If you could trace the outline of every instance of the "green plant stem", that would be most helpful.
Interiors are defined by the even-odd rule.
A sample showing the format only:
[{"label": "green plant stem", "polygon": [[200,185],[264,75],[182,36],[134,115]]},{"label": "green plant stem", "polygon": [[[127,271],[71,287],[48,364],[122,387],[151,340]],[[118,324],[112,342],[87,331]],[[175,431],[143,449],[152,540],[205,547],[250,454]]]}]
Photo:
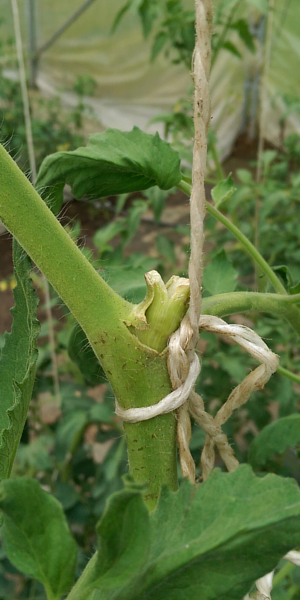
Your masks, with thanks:
[{"label": "green plant stem", "polygon": [[[272,294],[256,292],[234,292],[215,295],[207,298],[203,298],[202,303],[202,314],[209,314],[221,317],[233,314],[247,312],[263,312],[275,314],[280,317],[286,319],[297,333],[300,331],[298,319],[299,311],[293,304],[300,302],[300,294],[294,295]],[[295,315],[293,308],[297,311]]]},{"label": "green plant stem", "polygon": [[[216,295],[202,299],[202,314],[207,314],[222,317],[237,313],[253,311],[271,313],[286,319],[293,327],[293,321],[290,317],[290,309],[292,304],[300,301],[300,294],[290,296],[286,295],[261,293],[257,292],[234,292]],[[280,366],[276,369],[278,373],[300,384],[300,376]]]},{"label": "green plant stem", "polygon": [[233,6],[225,23],[222,31],[219,37],[219,39],[212,53],[211,62],[211,68],[212,70],[214,64],[221,49],[224,43],[233,18],[240,4],[241,4],[241,0],[237,0],[237,1]]},{"label": "green plant stem", "polygon": [[274,575],[273,582],[273,588],[275,587],[288,576],[289,576],[294,569],[295,569],[295,565],[292,563],[287,561],[281,569]]},{"label": "green plant stem", "polygon": [[254,292],[233,292],[229,293],[218,294],[208,297],[202,299],[202,313],[218,316],[222,316],[249,311],[265,312],[269,312],[288,319],[291,304],[300,303],[300,294],[290,295],[266,293]]},{"label": "green plant stem", "polygon": [[[212,142],[211,140],[210,147],[215,165],[217,174],[218,176],[218,181],[223,181],[226,177],[222,165],[220,161],[217,149],[216,144],[213,140]],[[204,180],[208,182],[207,178]]]},{"label": "green plant stem", "polygon": [[67,482],[70,480],[72,468],[72,462],[75,454],[80,444],[83,437],[84,433],[91,422],[87,422],[81,427],[77,430],[72,442],[71,446],[68,451],[64,461],[60,466],[59,464],[59,469],[60,477],[62,482]]},{"label": "green plant stem", "polygon": [[211,204],[207,203],[206,207],[208,212],[226,227],[240,242],[244,249],[252,259],[252,260],[258,264],[277,292],[283,294],[287,293],[283,285],[272,269],[265,260],[260,253],[246,236],[241,232],[239,228],[234,225],[229,219],[214,207]]},{"label": "green plant stem", "polygon": [[[80,251],[3,147],[0,144],[0,218],[46,277],[76,318],[85,332],[112,386],[119,404],[125,408],[148,406],[156,403],[172,390],[167,367],[166,356],[142,344],[129,328],[142,327],[143,323],[136,313],[136,307],[118,296],[100,276]],[[146,497],[147,506],[151,509],[155,507],[161,485],[165,484],[172,489],[177,489],[176,446],[176,423],[174,414],[170,413],[145,422],[125,426],[127,439],[130,470],[136,481],[149,482],[149,493]]]},{"label": "green plant stem", "polygon": [[[261,268],[277,292],[283,294],[287,293],[283,285],[274,272],[262,256],[256,249],[255,247],[241,231],[224,215],[213,206],[207,202],[206,207],[207,211],[210,214],[225,226],[240,242],[247,253]],[[177,187],[183,191],[189,197],[191,193],[191,185],[182,180]]]},{"label": "green plant stem", "polygon": [[95,574],[95,566],[97,562],[97,557],[98,553],[97,550],[89,561],[82,574],[68,595],[66,600],[87,600],[88,596],[94,588]]},{"label": "green plant stem", "polygon": [[300,384],[300,376],[287,369],[283,367],[279,366],[276,372],[291,380],[299,384]]},{"label": "green plant stem", "polygon": [[[208,212],[228,229],[239,241],[244,250],[261,269],[275,289],[277,293],[283,295],[283,294],[288,295],[286,290],[281,282],[272,269],[255,247],[241,231],[225,216],[209,203],[207,203],[206,206]],[[285,317],[300,337],[300,312],[298,308],[290,305],[289,310],[285,312]],[[176,186],[188,196],[191,194],[191,185],[182,179],[181,182]],[[250,310],[249,308],[245,310]]]}]

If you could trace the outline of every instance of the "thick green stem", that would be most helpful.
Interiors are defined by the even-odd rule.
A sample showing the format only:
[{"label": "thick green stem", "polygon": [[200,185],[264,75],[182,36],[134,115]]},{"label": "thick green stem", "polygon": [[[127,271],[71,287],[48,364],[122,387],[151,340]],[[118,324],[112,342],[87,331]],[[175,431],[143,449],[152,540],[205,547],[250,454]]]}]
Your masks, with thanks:
[{"label": "thick green stem", "polygon": [[[161,355],[155,350],[143,344],[134,333],[145,326],[145,322],[137,312],[137,308],[120,297],[109,287],[83,255],[3,147],[0,144],[0,218],[47,278],[76,318],[85,332],[110,381],[119,404],[125,408],[148,406],[156,403],[171,391],[165,355]],[[154,508],[161,484],[167,484],[172,490],[177,488],[176,449],[176,417],[172,413],[135,425],[125,425],[128,444],[130,470],[138,481],[149,482],[148,507]]]}]

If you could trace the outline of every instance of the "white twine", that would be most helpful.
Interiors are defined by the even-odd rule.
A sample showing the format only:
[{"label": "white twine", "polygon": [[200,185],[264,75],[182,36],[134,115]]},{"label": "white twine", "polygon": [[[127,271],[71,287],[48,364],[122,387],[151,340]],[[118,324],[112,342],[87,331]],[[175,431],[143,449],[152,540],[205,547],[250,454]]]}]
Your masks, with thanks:
[{"label": "white twine", "polygon": [[257,596],[257,600],[271,600],[271,591],[272,589],[274,572],[272,571],[256,581],[256,585],[258,593]]},{"label": "white twine", "polygon": [[[247,401],[252,390],[263,387],[278,365],[278,360],[259,337],[249,329],[236,325],[230,326],[220,319],[213,317],[200,317],[201,309],[201,285],[202,281],[205,203],[205,191],[204,184],[207,149],[207,132],[210,120],[210,106],[209,83],[212,16],[212,0],[196,0],[196,37],[193,61],[194,99],[194,121],[195,133],[193,153],[192,190],[190,202],[191,226],[191,252],[189,264],[190,298],[190,309],[177,332],[172,335],[169,343],[168,368],[173,391],[155,405],[147,407],[124,409],[116,402],[116,413],[124,422],[135,423],[178,409],[177,435],[182,473],[193,482],[195,481],[195,466],[189,448],[191,433],[190,413],[207,434],[205,445],[202,453],[202,465],[203,479],[207,478],[214,465],[214,446],[217,446],[229,472],[237,467],[238,462],[221,427],[231,415],[233,411]],[[214,418],[206,412],[202,398],[193,391],[194,385],[201,368],[195,350],[199,336],[199,328],[229,336],[263,364],[245,379],[230,395],[227,401]]]},{"label": "white twine", "polygon": [[[191,229],[190,244],[191,248],[188,272],[190,285],[189,332],[187,345],[182,347],[188,359],[192,363],[199,337],[199,319],[201,314],[203,263],[204,223],[206,207],[205,188],[205,179],[207,152],[207,134],[210,121],[210,103],[209,80],[211,56],[212,16],[212,0],[195,0],[196,17],[195,22],[195,45],[192,64],[192,73],[194,85],[194,100],[193,104],[194,128],[194,137],[192,175],[192,190],[190,200],[190,225]],[[188,407],[183,404],[178,412],[177,437],[182,475],[195,482],[195,466],[189,448],[191,437],[191,425]],[[170,352],[169,368],[170,376],[173,388],[177,389],[184,380],[184,358],[181,370],[181,376],[173,377],[172,368],[175,373],[176,356]]]},{"label": "white twine", "polygon": [[[271,595],[273,584],[274,570],[256,581],[257,593],[255,593],[253,597],[256,600],[271,600]],[[282,559],[287,560],[297,566],[300,566],[300,551],[292,550],[286,554]],[[252,598],[248,595],[246,595],[243,600],[252,600]]]},{"label": "white twine", "polygon": [[[195,134],[193,154],[192,189],[190,204],[191,226],[191,252],[189,264],[190,296],[190,306],[189,315],[184,318],[179,329],[171,337],[169,342],[168,366],[173,392],[169,394],[158,403],[152,406],[125,410],[116,403],[116,413],[125,422],[134,423],[152,418],[178,409],[177,418],[177,437],[179,448],[181,470],[184,477],[195,483],[195,465],[190,452],[189,445],[191,437],[191,415],[207,434],[201,457],[202,473],[203,481],[207,478],[214,466],[216,445],[228,471],[234,471],[239,464],[225,434],[222,430],[222,426],[235,410],[247,402],[252,391],[263,388],[271,376],[278,368],[279,359],[255,332],[248,328],[240,325],[230,325],[217,317],[201,315],[201,286],[202,282],[205,204],[205,194],[204,183],[207,149],[207,132],[210,120],[209,74],[210,64],[212,9],[212,0],[196,0],[196,40],[193,59],[194,99],[194,118]],[[200,363],[195,351],[199,336],[199,329],[228,337],[245,349],[253,357],[262,364],[249,374],[231,393],[214,418],[206,412],[203,400],[193,389],[200,370]],[[273,571],[257,581],[256,600],[271,600],[271,593],[273,578]],[[300,554],[293,550],[285,558],[300,562]]]},{"label": "white twine", "polygon": [[147,407],[124,409],[116,402],[115,412],[122,420],[128,423],[135,423],[153,418],[157,416],[171,412],[177,409],[187,400],[200,372],[200,363],[196,354],[190,366],[189,373],[184,383],[180,387],[169,394],[156,404]]},{"label": "white twine", "polygon": [[199,329],[223,335],[230,338],[244,348],[248,353],[262,364],[246,376],[244,380],[236,387],[214,417],[205,411],[203,399],[193,391],[196,380],[200,372],[200,362],[195,353],[191,364],[186,352],[189,346],[190,340],[192,334],[188,317],[184,318],[179,328],[170,338],[169,346],[168,367],[172,385],[175,389],[158,403],[152,406],[139,408],[123,409],[116,402],[116,413],[125,422],[134,423],[152,418],[179,408],[178,421],[178,439],[182,474],[193,482],[195,481],[195,466],[189,448],[191,433],[190,414],[207,434],[201,458],[203,480],[206,480],[214,466],[215,456],[215,444],[229,472],[235,470],[239,464],[225,434],[222,430],[222,426],[230,417],[235,410],[245,404],[249,398],[252,391],[262,389],[273,373],[277,370],[279,359],[256,333],[247,327],[241,325],[229,324],[217,317],[202,315],[199,322]]}]

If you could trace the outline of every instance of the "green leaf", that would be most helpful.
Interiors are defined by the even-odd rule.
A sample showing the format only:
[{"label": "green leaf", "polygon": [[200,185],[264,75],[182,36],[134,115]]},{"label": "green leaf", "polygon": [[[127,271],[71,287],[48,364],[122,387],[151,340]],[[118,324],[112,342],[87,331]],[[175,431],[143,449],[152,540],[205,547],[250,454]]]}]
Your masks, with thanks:
[{"label": "green leaf", "polygon": [[142,0],[142,1],[139,7],[139,14],[142,22],[143,34],[146,39],[152,30],[154,21],[157,17],[159,12],[158,7],[158,3],[152,0]]},{"label": "green leaf", "polygon": [[148,512],[141,495],[141,485],[129,485],[123,490],[114,494],[109,498],[106,510],[101,520],[97,526],[99,557],[97,568],[97,587],[106,588],[115,588],[124,585],[135,576],[139,574],[147,558],[149,549],[149,519]]},{"label": "green leaf", "polygon": [[78,323],[73,328],[68,345],[68,352],[72,361],[76,363],[87,382],[91,385],[97,385],[106,381],[107,379],[103,370],[84,332]]},{"label": "green leaf", "polygon": [[212,190],[211,193],[213,200],[218,208],[222,203],[231,198],[231,197],[236,190],[236,188],[234,185],[234,181],[231,172],[225,180],[220,181]]},{"label": "green leaf", "polygon": [[75,198],[79,199],[85,195],[94,198],[144,190],[156,185],[165,190],[170,189],[181,180],[179,155],[168,143],[160,139],[159,134],[151,135],[145,133],[135,126],[131,132],[124,132],[114,129],[108,129],[103,133],[90,136],[88,145],[71,152],[59,152],[46,157],[41,166],[35,187],[42,192],[43,197],[47,198],[54,212],[59,211],[62,201],[64,183],[69,183]]},{"label": "green leaf", "polygon": [[152,63],[156,59],[169,39],[167,32],[163,31],[159,31],[156,35],[152,46],[150,60]]},{"label": "green leaf", "polygon": [[283,284],[286,288],[289,291],[294,282],[289,268],[285,265],[277,265],[272,267],[273,269],[276,273],[281,279]]},{"label": "green leaf", "polygon": [[[98,551],[87,568],[88,572],[88,584],[81,584],[80,578],[72,593],[72,598],[83,597],[79,592],[83,586],[86,598],[91,590],[97,588],[101,589],[101,598],[110,598],[111,590],[114,598],[114,590],[123,587],[140,573],[147,559],[149,550],[149,528],[149,517],[147,509],[142,497],[142,492],[146,488],[142,485],[134,482],[128,475],[125,479],[125,489],[110,496],[104,514],[97,526],[98,544]],[[87,579],[84,573],[82,577],[83,583]]]},{"label": "green leaf", "polygon": [[144,299],[146,291],[146,286],[144,276],[145,271],[142,266],[134,268],[133,270],[131,265],[122,265],[118,266],[114,266],[108,267],[104,272],[100,272],[102,276],[117,293],[131,302],[138,303]]},{"label": "green leaf", "polygon": [[26,477],[3,481],[0,485],[0,507],[4,515],[4,524],[2,530],[5,549],[8,557],[15,567],[28,576],[38,580],[43,584],[47,592],[48,600],[59,600],[70,588],[74,580],[77,551],[77,547],[71,535],[60,503],[52,496],[41,489],[37,481]]},{"label": "green leaf", "polygon": [[257,436],[250,445],[249,456],[250,463],[256,468],[265,464],[268,460],[273,459],[275,454],[277,453],[281,454],[288,448],[294,447],[300,443],[300,414],[293,414],[282,418],[266,426]]},{"label": "green leaf", "polygon": [[175,253],[174,242],[166,237],[162,235],[158,235],[156,239],[156,244],[159,254],[166,258],[171,264],[175,264],[176,260]]},{"label": "green leaf", "polygon": [[126,13],[128,12],[131,7],[132,3],[132,0],[130,0],[126,3],[125,3],[117,13],[112,25],[110,33],[113,34],[116,30],[119,24],[123,18]]},{"label": "green leaf", "polygon": [[78,444],[78,439],[80,440],[86,427],[90,421],[89,422],[88,414],[83,411],[75,410],[67,415],[57,428],[56,432],[57,442],[57,452],[60,453],[59,456],[63,453],[66,454],[76,448]]},{"label": "green leaf", "polygon": [[203,286],[211,295],[235,291],[236,283],[237,273],[228,258],[224,250],[221,250],[204,269],[203,282]]},{"label": "green leaf", "polygon": [[121,213],[121,212],[124,208],[129,195],[128,193],[124,194],[121,194],[117,197],[115,205],[115,212],[117,215]]},{"label": "green leaf", "polygon": [[127,245],[132,239],[136,233],[140,224],[141,217],[148,207],[147,202],[144,200],[138,199],[133,201],[132,205],[129,210],[126,220],[124,240],[124,245]]},{"label": "green leaf", "polygon": [[277,157],[279,153],[275,150],[267,150],[262,153],[262,157],[261,158],[264,171],[264,175],[266,178],[267,174],[268,176],[269,168],[274,161]]},{"label": "green leaf", "polygon": [[155,223],[159,223],[161,216],[166,204],[166,199],[169,194],[169,192],[164,191],[160,190],[157,186],[149,189],[146,193],[151,209],[153,210]]},{"label": "green leaf", "polygon": [[236,172],[237,176],[242,183],[248,185],[246,184],[250,184],[253,180],[253,176],[251,172],[247,169],[237,169]]},{"label": "green leaf", "polygon": [[39,471],[48,471],[53,470],[53,462],[48,451],[55,445],[55,439],[53,435],[45,434],[40,436],[35,440],[28,444],[21,444],[19,445],[16,457],[16,461],[23,474],[29,466]]},{"label": "green leaf", "polygon": [[71,483],[67,483],[57,480],[55,486],[54,494],[56,498],[62,505],[65,511],[73,507],[80,499],[79,494],[75,490]]},{"label": "green leaf", "polygon": [[99,249],[100,254],[107,250],[109,250],[113,247],[108,244],[114,237],[123,232],[126,231],[126,223],[124,218],[116,220],[118,221],[113,221],[102,227],[97,230],[93,238],[93,242],[95,246]]},{"label": "green leaf", "polygon": [[92,407],[90,411],[89,416],[91,421],[111,424],[112,423],[115,416],[115,411],[114,413],[113,405],[95,403]]},{"label": "green leaf", "polygon": [[15,306],[12,310],[13,322],[11,333],[5,333],[5,344],[2,350],[0,365],[0,481],[9,477],[19,442],[23,431],[33,387],[36,363],[38,354],[36,341],[40,330],[39,324],[36,318],[36,313],[38,302],[37,294],[33,288],[30,276],[31,268],[31,261],[15,240],[13,249],[14,271],[17,282],[17,286],[14,291]]},{"label": "green leaf", "polygon": [[[157,508],[150,516],[150,550],[144,566],[140,568],[140,574],[125,587],[113,590],[101,590],[93,595],[93,600],[196,600],[241,600],[256,579],[273,570],[282,556],[300,543],[300,493],[296,482],[271,475],[261,478],[256,477],[248,465],[241,465],[234,473],[223,473],[216,469],[205,483],[196,488],[185,480],[177,493],[164,488]],[[111,544],[107,534],[103,531],[107,546]],[[139,556],[137,539],[135,545],[135,556]],[[114,551],[111,545],[111,560]]]},{"label": "green leaf", "polygon": [[298,283],[292,286],[290,286],[290,290],[289,291],[291,295],[292,293],[292,295],[300,293],[300,281],[298,282],[296,282]]},{"label": "green leaf", "polygon": [[242,56],[235,44],[234,44],[230,41],[225,41],[222,46],[222,47],[228,51],[232,54],[240,59],[242,58]]},{"label": "green leaf", "polygon": [[240,19],[231,24],[231,28],[236,30],[238,33],[240,38],[244,43],[249,50],[253,53],[255,52],[256,48],[253,40],[253,36],[250,32],[248,22],[244,19]]}]

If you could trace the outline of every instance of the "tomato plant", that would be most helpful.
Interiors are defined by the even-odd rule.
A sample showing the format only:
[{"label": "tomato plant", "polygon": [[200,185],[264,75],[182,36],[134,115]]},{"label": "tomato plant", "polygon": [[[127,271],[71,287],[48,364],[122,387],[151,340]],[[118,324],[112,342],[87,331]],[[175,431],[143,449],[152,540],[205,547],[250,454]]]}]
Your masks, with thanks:
[{"label": "tomato plant", "polygon": [[[176,434],[178,416],[173,406],[164,414],[150,412],[184,386],[193,368],[198,375],[198,359],[193,356],[182,386],[175,385],[169,363],[173,336],[187,323],[191,281],[174,275],[166,284],[155,270],[145,274],[147,294],[138,305],[119,296],[101,276],[76,245],[56,217],[62,204],[64,184],[69,184],[75,197],[97,198],[158,188],[163,191],[177,187],[190,197],[192,188],[189,177],[181,173],[179,153],[168,143],[134,128],[130,133],[109,129],[104,134],[91,136],[88,146],[49,155],[43,162],[34,188],[4,148],[0,146],[0,218],[14,237],[14,263],[17,282],[12,332],[6,335],[0,363],[0,506],[3,520],[2,533],[7,555],[20,571],[42,583],[48,600],[58,600],[67,594],[67,600],[151,599],[186,600],[228,598],[239,600],[248,593],[254,581],[273,570],[280,559],[300,544],[300,494],[296,482],[271,474],[264,477],[256,476],[249,465],[238,465],[222,427],[235,408],[233,403],[226,418],[221,408],[215,419],[205,411],[200,397],[199,406],[193,405],[191,387],[184,398],[191,403],[191,413],[207,434],[204,449],[207,461],[203,466],[203,483],[195,485],[185,479],[178,490]],[[30,279],[31,259],[47,278],[77,320],[77,331],[83,331],[115,394],[118,413],[124,416],[130,475],[124,477],[124,488],[110,496],[103,515],[96,527],[98,548],[74,586],[77,549],[59,502],[28,477],[10,478],[13,462],[23,429],[34,382],[39,325],[36,319],[37,298]],[[205,329],[205,323],[213,323],[212,331],[232,335],[257,358],[269,349],[251,330],[236,326],[231,330],[219,317],[245,311],[269,312],[287,321],[300,334],[299,292],[289,293],[276,273],[237,225],[220,212],[219,207],[235,193],[231,176],[216,185],[206,211],[232,233],[274,289],[271,293],[226,291],[203,299],[200,328]],[[249,459],[252,466],[264,464],[272,454],[298,442],[298,415],[290,415],[267,427],[252,443]],[[249,375],[231,394],[227,402],[249,398],[250,391],[262,387],[277,367],[278,358],[272,354],[273,366],[258,366],[254,386],[249,387]],[[207,287],[213,290],[216,273],[222,271],[226,281],[233,277],[222,253],[214,275],[206,275]],[[215,444],[230,473],[213,469]],[[135,417],[137,411],[151,414],[144,420]]]}]

